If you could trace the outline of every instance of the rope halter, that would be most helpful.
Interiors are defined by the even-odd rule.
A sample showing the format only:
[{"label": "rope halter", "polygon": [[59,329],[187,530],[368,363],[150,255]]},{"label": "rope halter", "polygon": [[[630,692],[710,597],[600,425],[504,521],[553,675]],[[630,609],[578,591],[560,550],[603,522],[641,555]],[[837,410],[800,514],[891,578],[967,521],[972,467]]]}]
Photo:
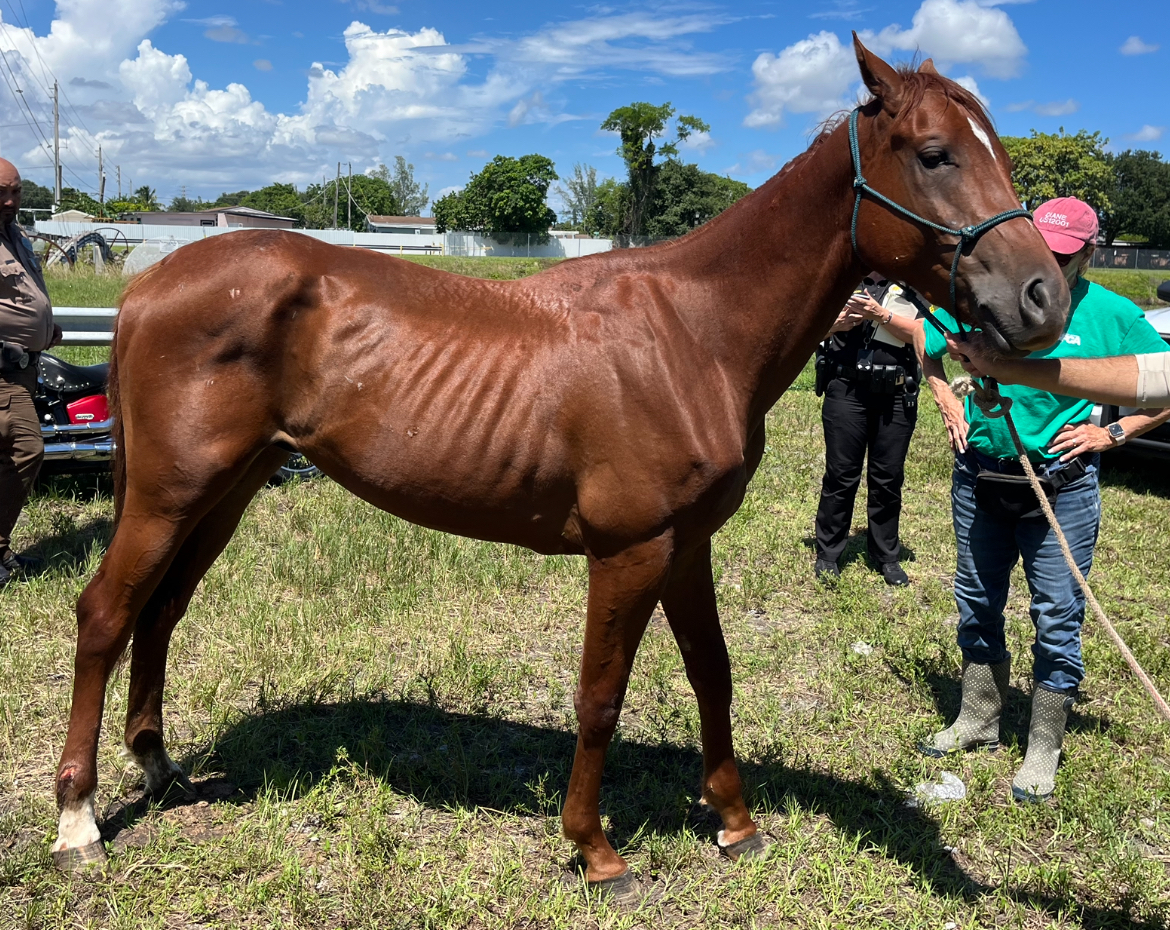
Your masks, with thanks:
[{"label": "rope halter", "polygon": [[1017,218],[1033,218],[1027,210],[1019,208],[1002,212],[978,224],[952,228],[934,222],[910,211],[871,187],[862,173],[857,129],[860,106],[850,113],[848,128],[854,180],[855,200],[851,225],[851,237],[854,253],[860,257],[857,238],[857,229],[859,210],[863,194],[867,194],[910,219],[944,234],[958,237],[951,268],[949,285],[950,299],[950,311],[958,324],[960,338],[965,338],[966,333],[956,313],[956,280],[959,262],[964,249],[970,243],[972,247],[984,233],[1004,222]]}]

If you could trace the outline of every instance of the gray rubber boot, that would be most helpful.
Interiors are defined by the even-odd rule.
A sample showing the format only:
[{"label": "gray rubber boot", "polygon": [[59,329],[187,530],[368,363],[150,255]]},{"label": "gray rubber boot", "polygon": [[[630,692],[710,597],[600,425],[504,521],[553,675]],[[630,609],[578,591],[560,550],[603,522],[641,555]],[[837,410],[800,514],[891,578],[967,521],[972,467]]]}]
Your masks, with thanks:
[{"label": "gray rubber boot", "polygon": [[1006,697],[1010,675],[1010,656],[996,665],[972,663],[964,659],[962,677],[962,700],[959,716],[952,725],[919,745],[920,752],[931,757],[939,757],[955,752],[973,749],[984,749],[990,751],[998,750],[1000,716]]},{"label": "gray rubber boot", "polygon": [[1028,744],[1024,762],[1013,780],[1012,793],[1015,799],[1023,801],[1043,801],[1052,796],[1055,786],[1055,775],[1060,758],[1068,711],[1074,701],[1071,693],[1054,691],[1036,686],[1033,695]]}]

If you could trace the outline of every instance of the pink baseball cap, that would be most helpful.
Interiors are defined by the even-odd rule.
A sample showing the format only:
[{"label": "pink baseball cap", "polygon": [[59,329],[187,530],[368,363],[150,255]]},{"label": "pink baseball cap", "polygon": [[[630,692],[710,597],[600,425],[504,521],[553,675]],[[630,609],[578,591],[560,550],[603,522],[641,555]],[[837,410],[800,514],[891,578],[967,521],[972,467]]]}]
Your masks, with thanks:
[{"label": "pink baseball cap", "polygon": [[1074,197],[1063,197],[1047,201],[1035,210],[1033,216],[1035,226],[1053,252],[1069,255],[1078,252],[1088,243],[1095,242],[1099,227],[1097,214],[1089,205]]}]

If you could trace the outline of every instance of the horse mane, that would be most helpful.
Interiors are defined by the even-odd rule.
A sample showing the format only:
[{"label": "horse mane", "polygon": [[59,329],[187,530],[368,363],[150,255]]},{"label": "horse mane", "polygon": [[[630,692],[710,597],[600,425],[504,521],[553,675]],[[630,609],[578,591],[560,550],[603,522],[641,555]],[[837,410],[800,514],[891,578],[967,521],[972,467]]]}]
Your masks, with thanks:
[{"label": "horse mane", "polygon": [[[992,118],[978,98],[971,92],[954,81],[938,74],[918,71],[917,55],[914,61],[897,66],[897,71],[903,80],[904,94],[903,103],[895,120],[895,124],[905,119],[920,106],[928,91],[937,90],[945,97],[948,105],[953,102],[965,108],[984,130],[993,136],[998,134]],[[761,187],[782,178],[814,154],[817,150],[849,116],[851,109],[843,109],[832,114],[814,127],[811,140],[805,151],[797,155],[785,164],[778,173]],[[875,101],[871,94],[858,101],[858,106],[865,107]]]}]

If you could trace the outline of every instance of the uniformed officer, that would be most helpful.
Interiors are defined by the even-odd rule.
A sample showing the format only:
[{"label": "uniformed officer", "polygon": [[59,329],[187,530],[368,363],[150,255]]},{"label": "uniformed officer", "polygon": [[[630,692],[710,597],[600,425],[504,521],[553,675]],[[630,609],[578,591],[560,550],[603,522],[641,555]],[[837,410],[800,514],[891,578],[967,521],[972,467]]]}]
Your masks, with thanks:
[{"label": "uniformed officer", "polygon": [[16,222],[21,202],[21,178],[15,166],[0,158],[0,586],[7,583],[12,575],[31,567],[35,560],[19,556],[10,549],[10,535],[42,463],[44,448],[33,399],[36,386],[38,354],[61,340],[61,329],[53,323],[51,304],[42,274],[30,244]]},{"label": "uniformed officer", "polygon": [[919,315],[926,307],[917,295],[885,279],[880,273],[872,272],[864,280],[862,289],[849,300],[817,354],[817,393],[824,395],[822,418],[826,448],[826,467],[816,522],[816,578],[833,580],[840,574],[839,561],[847,542],[863,464],[868,457],[868,550],[870,558],[888,584],[901,587],[910,583],[900,564],[899,522],[905,459],[916,422],[916,403],[920,376],[915,344],[923,325]]}]

